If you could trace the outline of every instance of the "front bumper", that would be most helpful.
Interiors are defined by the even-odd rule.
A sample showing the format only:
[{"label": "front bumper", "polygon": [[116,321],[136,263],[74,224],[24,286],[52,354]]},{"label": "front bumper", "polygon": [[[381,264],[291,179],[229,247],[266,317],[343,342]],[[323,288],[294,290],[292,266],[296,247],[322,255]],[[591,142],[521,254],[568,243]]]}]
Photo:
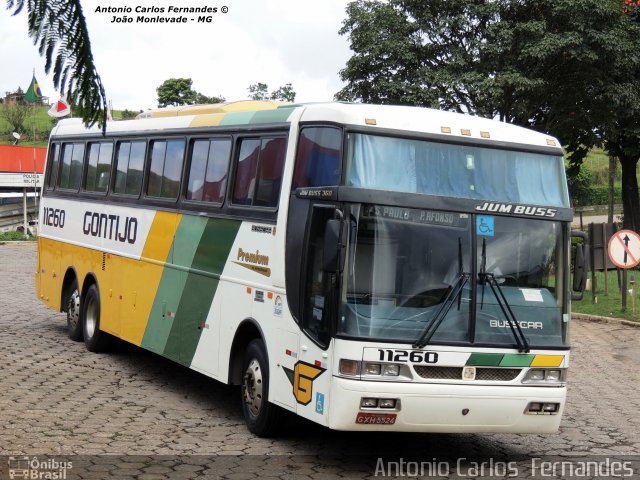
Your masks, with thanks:
[{"label": "front bumper", "polygon": [[[329,422],[330,428],[338,430],[426,432],[460,433],[473,432],[529,433],[553,433],[558,430],[566,399],[566,387],[513,386],[407,383],[370,382],[333,377]],[[362,397],[375,398],[394,398],[399,400],[399,406],[396,410],[359,408]],[[387,414],[396,414],[394,424],[363,424],[356,421],[359,412]],[[555,414],[529,414],[525,411],[529,402],[544,402],[559,403],[560,407]]]}]

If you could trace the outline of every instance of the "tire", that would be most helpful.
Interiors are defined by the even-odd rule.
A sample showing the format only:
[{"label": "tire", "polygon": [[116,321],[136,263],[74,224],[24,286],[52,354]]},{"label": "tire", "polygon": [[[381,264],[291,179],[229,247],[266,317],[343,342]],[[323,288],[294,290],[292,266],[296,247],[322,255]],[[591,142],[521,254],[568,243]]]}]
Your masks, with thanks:
[{"label": "tire", "polygon": [[81,312],[80,292],[78,286],[77,280],[74,280],[68,290],[69,294],[66,307],[67,315],[67,332],[70,339],[74,341],[79,341],[83,340],[83,326],[80,320]]},{"label": "tire", "polygon": [[268,437],[276,435],[282,426],[283,412],[279,407],[269,402],[268,394],[269,390],[269,368],[266,351],[263,341],[257,339],[250,342],[245,351],[242,369],[243,374],[241,392],[242,408],[248,429],[253,433],[261,437]]},{"label": "tire", "polygon": [[94,352],[100,352],[108,350],[111,346],[113,341],[113,337],[107,333],[100,330],[100,297],[98,288],[94,283],[88,289],[81,303],[81,313],[84,341],[87,350]]}]

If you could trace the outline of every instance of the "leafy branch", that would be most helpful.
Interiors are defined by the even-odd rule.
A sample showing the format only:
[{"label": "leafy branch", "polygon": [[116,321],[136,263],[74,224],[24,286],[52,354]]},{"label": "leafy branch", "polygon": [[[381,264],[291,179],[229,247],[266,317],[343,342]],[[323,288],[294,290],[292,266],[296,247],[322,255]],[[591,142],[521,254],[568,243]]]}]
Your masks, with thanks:
[{"label": "leafy branch", "polygon": [[28,33],[38,47],[40,55],[46,57],[45,72],[49,74],[53,67],[53,80],[55,88],[63,95],[67,92],[69,101],[78,109],[87,127],[98,123],[105,133],[107,116],[107,103],[105,90],[94,63],[86,20],[79,0],[7,0],[7,8],[15,17],[26,8],[28,19]]}]

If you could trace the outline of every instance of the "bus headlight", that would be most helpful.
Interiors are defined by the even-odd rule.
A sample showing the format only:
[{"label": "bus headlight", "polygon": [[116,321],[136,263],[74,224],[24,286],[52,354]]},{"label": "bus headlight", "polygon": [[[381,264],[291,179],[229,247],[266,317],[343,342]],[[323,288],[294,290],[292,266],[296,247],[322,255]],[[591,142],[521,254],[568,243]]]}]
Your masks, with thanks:
[{"label": "bus headlight", "polygon": [[400,372],[400,365],[396,364],[384,364],[383,367],[382,371],[382,375],[387,376],[399,376]]},{"label": "bus headlight", "polygon": [[547,370],[546,372],[545,379],[548,381],[560,381],[562,373],[561,370]]},{"label": "bus headlight", "polygon": [[365,362],[363,369],[363,375],[380,376],[380,375],[390,377],[395,376],[399,376],[400,372],[400,364],[375,363]]},{"label": "bus headlight", "polygon": [[556,383],[560,383],[564,382],[566,375],[566,369],[530,369],[526,374],[521,383],[536,383],[541,384]]},{"label": "bus headlight", "polygon": [[365,363],[365,366],[363,374],[368,375],[380,375],[381,373],[381,364],[377,363]]}]

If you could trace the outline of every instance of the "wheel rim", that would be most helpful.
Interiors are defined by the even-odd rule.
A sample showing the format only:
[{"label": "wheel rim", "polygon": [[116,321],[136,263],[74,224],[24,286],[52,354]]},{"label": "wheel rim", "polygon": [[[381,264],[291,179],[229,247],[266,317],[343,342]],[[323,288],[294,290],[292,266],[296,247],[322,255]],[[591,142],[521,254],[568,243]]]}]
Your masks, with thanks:
[{"label": "wheel rim", "polygon": [[69,324],[71,329],[75,329],[79,323],[80,309],[80,295],[78,290],[76,288],[72,294],[68,302],[68,309],[67,309]]},{"label": "wheel rim", "polygon": [[98,320],[98,316],[97,303],[93,297],[89,296],[87,299],[87,304],[85,314],[86,335],[91,339],[94,335]]},{"label": "wheel rim", "polygon": [[244,401],[249,411],[254,417],[258,415],[262,406],[263,396],[263,379],[260,365],[257,359],[253,358],[249,364],[245,373],[243,381],[243,393]]}]

